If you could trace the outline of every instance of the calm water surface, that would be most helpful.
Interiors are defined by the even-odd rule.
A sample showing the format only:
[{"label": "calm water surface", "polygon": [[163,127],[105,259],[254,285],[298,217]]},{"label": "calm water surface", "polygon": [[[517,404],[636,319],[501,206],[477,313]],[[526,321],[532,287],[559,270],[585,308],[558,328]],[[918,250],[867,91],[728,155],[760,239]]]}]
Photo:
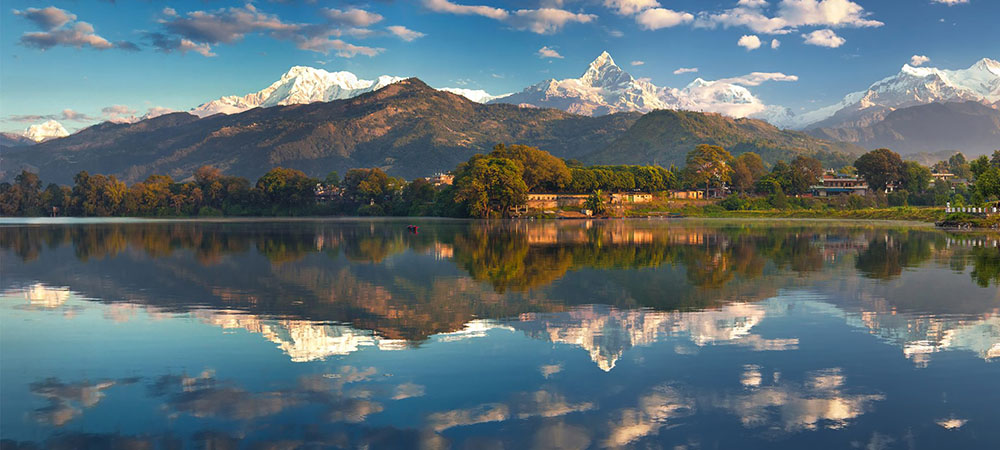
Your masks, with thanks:
[{"label": "calm water surface", "polygon": [[490,223],[415,219],[421,231],[412,235],[401,221],[170,222],[6,223],[0,227],[0,432],[4,448],[643,448],[698,449],[735,448],[1000,449],[1000,252],[997,235],[956,234],[892,224],[849,225],[819,222],[627,221]]}]

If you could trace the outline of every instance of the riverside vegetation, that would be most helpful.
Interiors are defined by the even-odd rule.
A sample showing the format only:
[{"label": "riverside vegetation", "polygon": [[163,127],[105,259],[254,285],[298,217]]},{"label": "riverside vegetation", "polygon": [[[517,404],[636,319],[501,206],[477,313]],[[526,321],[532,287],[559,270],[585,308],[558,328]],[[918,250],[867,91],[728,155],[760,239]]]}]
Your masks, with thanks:
[{"label": "riverside vegetation", "polygon": [[[526,202],[529,193],[590,193],[585,206],[599,214],[634,216],[676,213],[692,216],[787,217],[818,217],[936,221],[945,218],[942,209],[929,206],[984,206],[1000,198],[1000,150],[969,162],[960,152],[930,168],[903,159],[889,149],[878,149],[860,156],[853,165],[839,168],[840,173],[861,175],[873,189],[869,194],[821,198],[805,196],[825,171],[822,162],[801,154],[788,162],[779,161],[768,168],[758,153],[746,152],[734,157],[720,146],[699,145],[688,153],[684,168],[649,165],[608,165],[586,166],[574,160],[563,160],[535,147],[498,144],[489,154],[477,154],[453,170],[453,185],[436,186],[423,177],[410,181],[388,175],[379,168],[349,170],[342,178],[334,171],[322,179],[310,178],[300,171],[281,167],[270,170],[252,184],[245,178],[227,175],[210,166],[199,167],[189,179],[179,182],[166,175],[153,175],[129,186],[115,177],[81,172],[74,177],[74,186],[44,185],[36,174],[24,171],[11,183],[0,183],[0,213],[6,216],[41,216],[54,215],[93,217],[120,216],[150,217],[219,216],[313,216],[336,215],[389,216],[502,217]],[[718,201],[669,201],[664,192],[676,189],[709,189],[728,185],[732,194]],[[652,203],[608,211],[604,193],[639,191],[659,194]],[[931,182],[933,172],[949,172],[972,183]]]}]

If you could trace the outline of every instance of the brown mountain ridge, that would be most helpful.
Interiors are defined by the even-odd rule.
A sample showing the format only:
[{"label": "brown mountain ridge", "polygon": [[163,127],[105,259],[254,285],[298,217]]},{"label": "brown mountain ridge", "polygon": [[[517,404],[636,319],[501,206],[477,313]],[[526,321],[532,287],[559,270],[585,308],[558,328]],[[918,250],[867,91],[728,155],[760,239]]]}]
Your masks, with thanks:
[{"label": "brown mountain ridge", "polygon": [[[804,152],[832,162],[844,154],[861,151],[858,147],[836,144],[796,132],[794,140],[773,139],[784,132],[759,120],[733,128],[737,119],[692,112],[619,113],[596,117],[576,115],[553,109],[523,107],[506,104],[478,104],[458,95],[433,89],[414,77],[354,98],[329,102],[253,109],[233,116],[220,114],[200,119],[188,113],[174,113],[129,124],[100,123],[62,139],[48,141],[18,152],[2,152],[2,179],[10,179],[23,168],[38,172],[45,182],[69,183],[78,171],[112,174],[132,183],[153,174],[166,174],[178,179],[188,178],[199,165],[214,165],[229,174],[255,179],[275,166],[295,168],[313,176],[360,167],[380,167],[394,175],[413,178],[450,170],[476,153],[486,152],[498,142],[534,145],[560,157],[607,163],[682,163],[686,152],[699,143],[723,144],[735,152],[761,151],[766,160],[788,159]],[[650,118],[674,113],[703,124],[696,129],[658,120],[651,122],[666,128],[651,136]],[[615,154],[629,156],[616,161]]]}]

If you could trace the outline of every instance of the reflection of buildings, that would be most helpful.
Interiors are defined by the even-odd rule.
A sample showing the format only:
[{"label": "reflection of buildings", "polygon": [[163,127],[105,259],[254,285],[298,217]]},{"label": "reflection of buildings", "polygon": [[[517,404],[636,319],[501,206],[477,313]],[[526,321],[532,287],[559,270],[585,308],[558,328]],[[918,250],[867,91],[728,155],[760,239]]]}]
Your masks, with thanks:
[{"label": "reflection of buildings", "polygon": [[396,350],[408,348],[408,344],[404,341],[380,338],[371,331],[358,330],[346,325],[328,325],[307,320],[293,319],[265,319],[239,311],[223,310],[199,310],[191,313],[204,322],[227,329],[242,329],[259,334],[275,344],[295,362],[322,360],[330,356],[345,355],[355,352],[364,347],[376,347],[382,350]]},{"label": "reflection of buildings", "polygon": [[524,314],[510,325],[532,337],[582,347],[588,351],[592,360],[604,371],[610,371],[625,351],[633,347],[647,345],[673,337],[684,336],[697,346],[721,344],[745,345],[755,350],[783,350],[796,348],[798,339],[765,339],[751,333],[751,329],[766,316],[766,309],[760,304],[736,303],[718,309],[692,312],[660,312],[649,310],[620,310],[606,306],[587,306],[563,313],[537,314]]}]

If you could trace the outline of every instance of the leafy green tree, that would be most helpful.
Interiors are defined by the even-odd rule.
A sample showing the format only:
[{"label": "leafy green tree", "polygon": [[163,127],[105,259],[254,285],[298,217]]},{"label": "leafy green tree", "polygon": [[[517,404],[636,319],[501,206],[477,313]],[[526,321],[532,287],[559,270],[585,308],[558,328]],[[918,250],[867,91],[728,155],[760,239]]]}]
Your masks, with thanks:
[{"label": "leafy green tree", "polygon": [[968,180],[972,178],[972,172],[971,167],[963,153],[958,152],[950,157],[948,161],[949,171],[957,177]]},{"label": "leafy green tree", "polygon": [[454,183],[456,190],[455,200],[466,205],[468,215],[475,217],[489,217],[499,215],[507,215],[511,209],[524,204],[527,199],[528,188],[521,176],[523,169],[517,162],[508,158],[488,157],[477,155],[460,167]]},{"label": "leafy green tree", "polygon": [[725,183],[731,180],[732,169],[729,164],[732,159],[731,154],[720,146],[701,144],[688,153],[686,159],[685,180],[693,186],[705,185],[706,189],[706,194],[713,183]]},{"label": "leafy green tree", "polygon": [[765,168],[761,158],[757,153],[751,152],[745,152],[734,159],[732,165],[732,183],[735,188],[742,192],[748,192],[753,188],[755,183],[768,173]]},{"label": "leafy green tree", "polygon": [[987,156],[983,155],[972,161],[969,165],[974,179],[976,179],[987,170],[992,166],[990,159]]},{"label": "leafy green tree", "polygon": [[590,194],[590,195],[585,202],[585,208],[590,210],[596,215],[604,215],[607,211],[607,207],[604,200],[602,191],[598,190]]},{"label": "leafy green tree", "polygon": [[352,169],[347,172],[341,182],[341,186],[344,190],[343,196],[350,202],[357,206],[379,204],[384,211],[400,194],[405,184],[404,180],[387,175],[384,171],[378,168],[369,169]]},{"label": "leafy green tree", "polygon": [[506,146],[502,143],[496,145],[490,155],[491,157],[506,158],[519,162],[522,169],[522,177],[530,192],[559,192],[572,182],[572,175],[566,163],[561,159],[556,157],[545,151],[533,147],[521,145],[514,145]]},{"label": "leafy green tree", "polygon": [[299,170],[278,167],[271,170],[257,180],[255,187],[258,197],[264,202],[259,206],[266,207],[272,207],[292,208],[306,206],[315,202],[315,187],[317,180],[309,177]]},{"label": "leafy green tree", "polygon": [[332,171],[327,174],[323,180],[323,183],[328,186],[338,186],[340,183],[340,179],[339,175],[336,171]]},{"label": "leafy green tree", "polygon": [[807,156],[799,155],[794,158],[790,165],[789,183],[787,191],[792,194],[802,194],[808,192],[810,188],[818,183],[824,172],[821,162],[817,159]]},{"label": "leafy green tree", "polygon": [[402,205],[399,209],[401,214],[414,215],[420,215],[429,211],[437,193],[436,187],[424,178],[417,178],[411,182],[403,189],[402,200]]},{"label": "leafy green tree", "polygon": [[898,184],[902,179],[902,175],[903,163],[901,158],[897,153],[885,148],[880,148],[864,154],[855,161],[854,165],[857,169],[858,173],[868,184],[870,189],[875,190],[883,191],[891,184]]},{"label": "leafy green tree", "polygon": [[1000,198],[1000,168],[994,166],[990,166],[976,178],[974,189],[981,195],[983,199],[990,200]]},{"label": "leafy green tree", "polygon": [[932,177],[930,169],[929,169],[914,161],[906,161],[903,166],[902,173],[902,187],[911,193],[921,193],[927,190]]}]

